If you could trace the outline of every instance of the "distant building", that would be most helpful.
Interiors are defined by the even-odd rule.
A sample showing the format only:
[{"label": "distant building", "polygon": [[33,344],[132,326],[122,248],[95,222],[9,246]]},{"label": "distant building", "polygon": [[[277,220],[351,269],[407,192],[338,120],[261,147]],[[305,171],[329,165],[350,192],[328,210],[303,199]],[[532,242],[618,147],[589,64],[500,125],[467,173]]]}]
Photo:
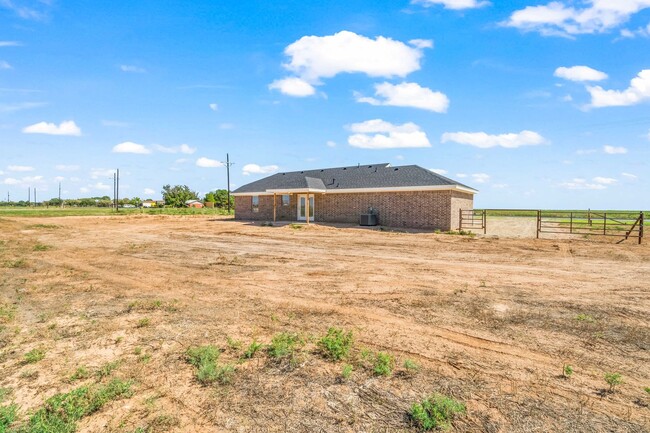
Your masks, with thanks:
[{"label": "distant building", "polygon": [[151,208],[158,207],[158,202],[154,200],[144,200],[142,203],[142,207],[145,208]]},{"label": "distant building", "polygon": [[473,198],[477,190],[416,165],[394,167],[385,163],[366,165],[278,173],[240,187],[231,194],[235,197],[235,219],[241,220],[284,221],[302,221],[359,223],[362,215],[373,214],[381,226],[449,230],[458,228],[460,210],[473,210]]},{"label": "distant building", "polygon": [[204,206],[204,205],[201,201],[197,200],[187,200],[185,203],[186,206],[192,208],[203,208]]}]

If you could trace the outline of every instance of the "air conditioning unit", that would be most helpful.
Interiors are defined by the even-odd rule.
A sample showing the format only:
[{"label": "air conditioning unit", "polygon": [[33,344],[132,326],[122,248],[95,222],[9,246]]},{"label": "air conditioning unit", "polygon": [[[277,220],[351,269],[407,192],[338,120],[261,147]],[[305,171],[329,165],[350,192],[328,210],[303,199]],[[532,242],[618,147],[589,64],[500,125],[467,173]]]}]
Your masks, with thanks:
[{"label": "air conditioning unit", "polygon": [[374,214],[361,214],[360,217],[360,225],[363,226],[375,226],[378,224],[377,215],[373,213]]}]

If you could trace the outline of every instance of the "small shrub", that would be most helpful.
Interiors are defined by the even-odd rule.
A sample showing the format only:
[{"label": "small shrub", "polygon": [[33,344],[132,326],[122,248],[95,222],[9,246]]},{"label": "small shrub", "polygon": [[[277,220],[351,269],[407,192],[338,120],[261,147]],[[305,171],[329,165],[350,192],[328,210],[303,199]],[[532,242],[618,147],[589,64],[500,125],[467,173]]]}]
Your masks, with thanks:
[{"label": "small shrub", "polygon": [[571,365],[564,365],[563,368],[563,376],[566,378],[570,378],[572,375],[574,371]]},{"label": "small shrub", "polygon": [[576,316],[576,320],[578,321],[585,322],[589,323],[594,322],[594,317],[588,314],[581,313]]},{"label": "small shrub", "polygon": [[645,387],[644,390],[646,393],[650,394],[650,387]]},{"label": "small shrub", "polygon": [[33,349],[25,354],[24,357],[24,363],[27,364],[32,364],[41,361],[45,356],[45,351],[41,349]]},{"label": "small shrub", "polygon": [[36,370],[26,370],[22,372],[21,372],[19,376],[21,378],[30,380],[35,379],[39,376],[39,372]]},{"label": "small shrub", "polygon": [[344,364],[342,368],[341,377],[344,379],[348,379],[351,375],[353,371],[353,366],[349,364]]},{"label": "small shrub", "polygon": [[152,355],[150,354],[144,354],[138,357],[138,362],[144,363],[148,363],[151,359]]},{"label": "small shrub", "polygon": [[615,387],[623,383],[623,379],[621,374],[619,373],[607,373],[604,375],[604,379],[609,386],[609,391],[611,392],[615,392]]},{"label": "small shrub", "polygon": [[7,388],[0,388],[0,403],[2,403],[5,399],[11,392],[11,389]]},{"label": "small shrub", "polygon": [[304,343],[300,336],[294,333],[280,333],[275,335],[267,349],[268,354],[273,358],[279,359],[288,358],[293,358],[298,348],[304,344]]},{"label": "small shrub", "polygon": [[406,359],[403,364],[403,366],[406,371],[410,373],[416,373],[419,369],[419,365],[410,359]]},{"label": "small shrub", "polygon": [[346,333],[341,329],[333,328],[329,328],[327,334],[318,341],[318,346],[322,354],[326,357],[334,361],[338,361],[347,357],[353,345],[353,337],[352,330]]},{"label": "small shrub", "polygon": [[199,346],[190,348],[186,353],[186,358],[189,363],[197,368],[196,377],[201,384],[206,385],[217,382],[224,384],[230,382],[234,373],[234,367],[229,365],[223,366],[218,366],[217,361],[220,355],[219,350],[214,346],[209,345],[205,346]]},{"label": "small shrub", "polygon": [[12,261],[6,261],[5,263],[5,267],[10,268],[23,268],[27,267],[27,262],[23,258]]},{"label": "small shrub", "polygon": [[150,325],[150,319],[148,318],[143,318],[138,321],[136,326],[137,328],[141,328],[146,327]]},{"label": "small shrub", "polygon": [[6,432],[11,424],[13,424],[17,416],[18,406],[15,404],[11,404],[7,406],[0,407],[0,432],[2,433]]},{"label": "small shrub", "polygon": [[298,230],[303,228],[303,225],[295,223],[291,223],[289,226],[293,229],[294,229]]},{"label": "small shrub", "polygon": [[373,368],[374,374],[382,376],[387,376],[391,374],[394,366],[394,358],[390,354],[383,352],[378,352],[375,357]]},{"label": "small shrub", "polygon": [[456,415],[465,413],[466,409],[465,405],[449,397],[439,394],[434,394],[422,402],[413,404],[410,410],[410,416],[418,428],[426,431],[438,428],[444,430],[448,429],[451,425],[451,421]]},{"label": "small shrub", "polygon": [[80,367],[79,366],[75,372],[74,372],[70,378],[71,381],[86,379],[90,376],[90,372],[83,366]]},{"label": "small shrub", "polygon": [[0,323],[7,323],[13,320],[15,316],[15,307],[11,305],[5,304],[1,304],[0,302]]},{"label": "small shrub", "polygon": [[253,341],[248,347],[244,353],[243,354],[243,358],[248,359],[250,359],[254,357],[255,353],[256,353],[261,349],[263,345],[262,344],[255,341]]},{"label": "small shrub", "polygon": [[142,348],[140,347],[135,347],[134,350],[134,354],[140,356],[142,352]]},{"label": "small shrub", "polygon": [[52,247],[53,246],[42,244],[36,244],[33,248],[34,251],[46,251],[51,249]]}]

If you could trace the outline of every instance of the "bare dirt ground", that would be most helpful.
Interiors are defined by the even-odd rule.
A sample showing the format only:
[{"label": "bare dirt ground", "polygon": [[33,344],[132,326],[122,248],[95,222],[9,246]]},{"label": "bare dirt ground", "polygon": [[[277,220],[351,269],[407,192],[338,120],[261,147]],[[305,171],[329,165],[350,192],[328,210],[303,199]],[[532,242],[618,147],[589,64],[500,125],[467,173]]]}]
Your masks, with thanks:
[{"label": "bare dirt ground", "polygon": [[[0,313],[0,388],[8,389],[8,399],[19,406],[19,421],[27,419],[50,396],[114,377],[134,380],[133,396],[112,402],[78,422],[79,432],[415,432],[407,413],[411,404],[436,391],[466,403],[468,413],[453,420],[453,432],[650,432],[650,356],[650,247],[630,242],[619,244],[574,240],[497,239],[447,235],[400,233],[329,227],[266,227],[201,217],[132,216],[128,217],[0,218]],[[231,384],[201,386],[183,355],[191,345],[214,344],[223,350],[220,362],[235,364],[236,371]],[[342,364],[322,359],[314,343],[331,325],[355,332],[354,372],[348,379],[341,379]],[[307,341],[294,366],[276,363],[262,350],[249,360],[238,360],[251,341],[269,343],[275,334],[285,331],[300,333]],[[364,367],[361,351],[385,351],[395,357],[395,371],[386,378]],[[624,381],[611,394],[603,378],[606,373],[620,372]],[[35,348],[45,351],[44,360],[26,364],[24,354]],[[407,358],[421,366],[417,372],[409,372],[401,366]],[[89,378],[70,378],[81,365],[91,373]],[[571,365],[575,373],[569,378],[562,377],[563,365]],[[113,370],[97,376],[97,371],[114,361]]]}]

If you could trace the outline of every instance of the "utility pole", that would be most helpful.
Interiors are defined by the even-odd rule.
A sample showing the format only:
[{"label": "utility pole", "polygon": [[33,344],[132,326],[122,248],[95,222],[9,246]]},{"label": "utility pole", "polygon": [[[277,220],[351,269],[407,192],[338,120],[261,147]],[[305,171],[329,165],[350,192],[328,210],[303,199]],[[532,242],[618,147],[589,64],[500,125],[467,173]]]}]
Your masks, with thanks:
[{"label": "utility pole", "polygon": [[115,185],[115,198],[116,196],[115,203],[115,211],[118,212],[120,211],[120,170],[118,167],[117,172],[117,182]]},{"label": "utility pole", "polygon": [[36,188],[34,188],[34,205],[36,208],[37,204],[37,199],[36,192]]},{"label": "utility pole", "polygon": [[231,210],[230,199],[230,166],[231,164],[229,160],[229,155],[227,152],[227,159],[226,163],[227,171],[227,205],[228,213],[229,215]]},{"label": "utility pole", "polygon": [[61,182],[59,182],[59,187],[58,191],[59,193],[58,195],[59,201],[61,208],[63,208],[63,204],[61,200]]},{"label": "utility pole", "polygon": [[31,187],[28,187],[28,207],[31,206]]}]

